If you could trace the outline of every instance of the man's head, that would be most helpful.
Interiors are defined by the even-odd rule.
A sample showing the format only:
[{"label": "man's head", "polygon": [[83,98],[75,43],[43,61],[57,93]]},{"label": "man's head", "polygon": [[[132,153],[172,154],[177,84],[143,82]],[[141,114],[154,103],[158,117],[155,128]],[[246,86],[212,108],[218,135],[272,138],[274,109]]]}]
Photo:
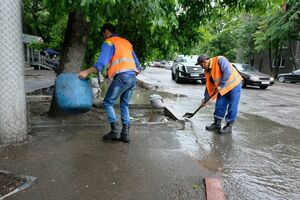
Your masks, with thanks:
[{"label": "man's head", "polygon": [[111,35],[111,34],[116,33],[116,29],[115,26],[110,23],[105,23],[102,27],[101,32],[104,38],[104,39],[108,39]]},{"label": "man's head", "polygon": [[198,57],[196,65],[199,65],[203,68],[207,70],[209,67],[210,62],[209,59],[210,59],[208,55],[207,54],[203,54]]}]

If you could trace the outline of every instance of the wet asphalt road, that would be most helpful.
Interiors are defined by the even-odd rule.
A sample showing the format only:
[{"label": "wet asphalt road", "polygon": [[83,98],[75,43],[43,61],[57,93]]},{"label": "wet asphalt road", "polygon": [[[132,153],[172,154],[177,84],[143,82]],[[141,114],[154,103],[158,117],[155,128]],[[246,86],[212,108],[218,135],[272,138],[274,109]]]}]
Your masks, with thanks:
[{"label": "wet asphalt road", "polygon": [[[194,152],[200,164],[210,170],[220,174],[223,178],[225,190],[228,199],[300,199],[300,183],[299,179],[300,173],[300,151],[299,147],[300,143],[300,84],[277,83],[277,81],[274,85],[265,90],[253,87],[248,87],[243,89],[239,109],[238,119],[233,129],[233,133],[229,135],[218,135],[206,131],[205,126],[211,123],[213,119],[212,115],[214,106],[212,102],[207,106],[200,110],[191,120],[195,136],[202,149],[200,155],[195,151],[190,152]],[[156,86],[159,90],[177,94],[182,94],[187,96],[185,98],[165,99],[166,104],[170,106],[177,112],[178,116],[182,116],[186,112],[193,112],[199,105],[204,92],[205,86],[198,83],[188,83],[178,84],[171,80],[171,73],[169,70],[154,68],[148,68],[146,73],[141,74],[140,78],[148,83]]]},{"label": "wet asphalt road", "polygon": [[[300,109],[300,84],[281,84],[277,83],[266,90],[247,88],[243,90],[239,111],[239,115],[232,134],[220,136],[206,131],[204,127],[212,122],[213,103],[202,109],[191,120],[186,122],[186,130],[180,130],[174,123],[142,124],[132,125],[132,143],[128,145],[124,144],[106,143],[100,140],[101,136],[107,132],[107,125],[81,127],[80,125],[63,127],[59,126],[38,126],[34,128],[28,141],[25,145],[8,148],[0,151],[0,169],[7,170],[17,174],[22,174],[36,176],[37,180],[31,187],[6,199],[110,199],[114,200],[123,199],[143,200],[154,199],[204,199],[202,178],[209,175],[222,178],[227,199],[300,199],[299,169],[300,165],[299,137],[300,129],[299,117]],[[149,68],[138,77],[146,86],[156,90],[158,94],[163,95],[165,104],[173,109],[177,116],[181,116],[186,112],[192,112],[199,106],[204,90],[204,86],[200,84],[178,84],[171,80],[171,71],[163,69]],[[147,103],[149,95],[156,91],[146,92],[142,90],[135,94],[133,102]]]}]

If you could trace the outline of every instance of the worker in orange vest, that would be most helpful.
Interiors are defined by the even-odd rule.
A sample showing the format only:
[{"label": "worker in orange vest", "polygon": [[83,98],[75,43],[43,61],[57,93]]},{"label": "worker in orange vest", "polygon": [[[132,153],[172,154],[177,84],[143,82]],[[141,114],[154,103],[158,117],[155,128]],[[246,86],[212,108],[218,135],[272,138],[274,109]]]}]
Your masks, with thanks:
[{"label": "worker in orange vest", "polygon": [[[91,67],[79,73],[79,78],[85,78],[92,72],[100,71],[108,65],[107,72],[108,78],[113,79],[106,93],[103,103],[104,108],[111,126],[111,131],[107,134],[103,136],[103,140],[116,140],[126,142],[130,141],[129,133],[130,123],[130,118],[128,106],[136,84],[136,76],[141,70],[140,64],[131,44],[128,40],[122,38],[117,35],[115,26],[109,23],[107,23],[102,26],[101,32],[105,40],[101,47],[101,52],[96,63]],[[116,114],[113,107],[117,98],[120,98],[120,102],[121,120],[123,126],[120,135],[118,131]]]},{"label": "worker in orange vest", "polygon": [[[205,69],[206,87],[205,93],[201,105],[204,106],[206,105],[206,99],[208,99],[211,95],[213,100],[217,98],[215,106],[214,117],[214,122],[210,126],[206,126],[206,130],[211,131],[215,131],[220,134],[231,133],[233,124],[235,121],[237,116],[238,106],[240,98],[242,85],[241,84],[242,78],[236,69],[232,65],[227,58],[223,56],[219,56],[211,58],[208,55],[204,54],[198,57],[197,64],[203,66],[201,67]],[[221,130],[221,122],[225,115],[226,124]]]}]

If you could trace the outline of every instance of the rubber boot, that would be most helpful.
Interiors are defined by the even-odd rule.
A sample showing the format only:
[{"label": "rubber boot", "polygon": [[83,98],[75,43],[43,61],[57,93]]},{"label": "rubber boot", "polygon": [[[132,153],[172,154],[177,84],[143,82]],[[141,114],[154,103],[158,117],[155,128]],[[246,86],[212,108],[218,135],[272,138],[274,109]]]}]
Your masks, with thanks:
[{"label": "rubber boot", "polygon": [[130,126],[128,125],[123,125],[122,130],[120,134],[120,136],[119,140],[127,143],[130,142],[130,138],[129,133]]},{"label": "rubber boot", "polygon": [[232,132],[232,129],[233,123],[227,122],[227,123],[222,129],[217,132],[220,134],[227,134]]},{"label": "rubber boot", "polygon": [[222,129],[221,128],[221,119],[215,119],[215,122],[210,125],[211,126],[206,126],[206,130],[210,131],[214,131]]},{"label": "rubber boot", "polygon": [[107,134],[103,136],[103,139],[106,140],[118,140],[119,136],[117,126],[118,125],[114,122],[115,123],[111,123],[111,131]]}]

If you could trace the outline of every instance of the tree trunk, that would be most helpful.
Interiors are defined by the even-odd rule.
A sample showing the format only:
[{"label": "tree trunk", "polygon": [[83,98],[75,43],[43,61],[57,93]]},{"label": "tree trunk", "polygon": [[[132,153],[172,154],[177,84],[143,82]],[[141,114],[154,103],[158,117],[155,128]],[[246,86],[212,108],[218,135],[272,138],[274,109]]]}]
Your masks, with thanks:
[{"label": "tree trunk", "polygon": [[[294,66],[293,69],[298,69],[297,62],[295,58],[295,56],[292,45],[291,44],[291,39],[288,40],[289,45],[289,49],[292,57],[293,65]],[[298,46],[298,41],[297,44]]]},{"label": "tree trunk", "polygon": [[273,66],[272,57],[272,53],[271,42],[269,42],[269,50],[268,48],[269,52],[268,54],[269,58],[269,68],[271,74],[273,71]]},{"label": "tree trunk", "polygon": [[243,63],[243,49],[244,48],[240,47],[236,49],[236,57],[235,62],[239,63]]},{"label": "tree trunk", "polygon": [[[81,71],[81,68],[83,64],[87,45],[88,38],[90,30],[90,25],[85,19],[84,14],[79,11],[69,13],[69,17],[63,45],[63,53],[61,58],[59,67],[58,74],[65,73],[73,72],[77,73]],[[63,113],[58,109],[54,90],[54,92],[49,112],[49,115],[56,116],[63,115]]]},{"label": "tree trunk", "polygon": [[295,54],[295,58],[297,65],[294,67],[298,67],[295,69],[299,69],[300,65],[300,41],[297,41],[296,49]]},{"label": "tree trunk", "polygon": [[278,76],[279,68],[281,60],[281,53],[282,47],[278,48],[277,46],[275,53],[275,57],[274,55],[275,59],[275,68],[274,77],[277,77]]}]

